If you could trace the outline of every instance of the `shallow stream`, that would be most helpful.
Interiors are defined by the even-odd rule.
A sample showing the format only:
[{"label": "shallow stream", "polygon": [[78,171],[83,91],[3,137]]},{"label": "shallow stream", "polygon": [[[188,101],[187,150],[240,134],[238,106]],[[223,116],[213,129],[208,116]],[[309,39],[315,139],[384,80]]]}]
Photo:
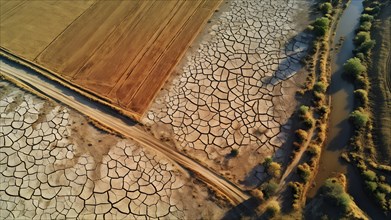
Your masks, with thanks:
[{"label": "shallow stream", "polygon": [[308,193],[309,198],[313,197],[319,188],[324,182],[328,178],[332,177],[339,173],[343,173],[347,176],[348,184],[348,193],[353,196],[355,201],[359,207],[373,219],[384,219],[380,209],[373,203],[373,199],[368,197],[364,192],[364,188],[357,169],[341,160],[340,155],[344,151],[352,132],[351,126],[348,120],[350,114],[354,107],[354,88],[353,84],[342,77],[343,73],[343,64],[350,58],[354,56],[352,52],[355,47],[353,41],[355,35],[355,31],[359,24],[359,19],[363,9],[362,0],[352,0],[341,16],[336,29],[336,33],[331,48],[335,48],[342,38],[342,44],[331,55],[331,70],[332,72],[330,86],[328,91],[331,98],[331,102],[332,108],[330,114],[328,131],[326,144],[321,156],[318,173],[314,181],[315,185]]}]

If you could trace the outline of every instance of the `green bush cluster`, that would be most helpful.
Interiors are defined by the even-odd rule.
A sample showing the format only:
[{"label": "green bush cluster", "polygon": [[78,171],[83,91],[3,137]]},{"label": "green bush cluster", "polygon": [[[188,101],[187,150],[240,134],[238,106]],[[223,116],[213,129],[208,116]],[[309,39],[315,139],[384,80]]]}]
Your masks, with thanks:
[{"label": "green bush cluster", "polygon": [[367,14],[362,14],[360,18],[360,23],[367,22],[372,22],[374,20],[374,16]]},{"label": "green bush cluster", "polygon": [[302,122],[306,129],[309,129],[313,127],[315,122],[314,121],[312,114],[309,107],[305,105],[301,105],[303,106],[300,106],[298,111],[301,122]]},{"label": "green bush cluster", "polygon": [[345,213],[349,212],[352,202],[353,202],[349,195],[345,192],[344,187],[336,178],[331,178],[326,180],[324,185],[321,188],[321,192],[329,202],[331,204],[333,204],[340,208]]},{"label": "green bush cluster", "polygon": [[279,203],[277,201],[273,200],[274,201],[270,201],[266,209],[266,213],[268,217],[273,217],[279,214],[281,210]]},{"label": "green bush cluster", "polygon": [[358,29],[360,31],[370,31],[372,26],[372,23],[368,21],[364,21],[366,22],[362,22],[360,25]]},{"label": "green bush cluster", "polygon": [[366,76],[361,75],[357,77],[354,82],[355,83],[355,87],[358,89],[362,89],[367,90],[369,89],[369,81]]},{"label": "green bush cluster", "polygon": [[369,119],[369,115],[361,109],[358,109],[354,111],[350,114],[350,119],[355,127],[356,129],[360,129],[366,126]]},{"label": "green bush cluster", "polygon": [[270,180],[270,181],[263,184],[262,184],[261,188],[263,193],[266,198],[270,198],[277,190],[278,189],[278,185],[274,180]]},{"label": "green bush cluster", "polygon": [[354,93],[356,100],[358,100],[359,103],[358,104],[359,107],[366,107],[368,104],[368,94],[366,90],[362,89],[358,89],[354,91]]},{"label": "green bush cluster", "polygon": [[300,117],[305,117],[309,112],[309,107],[305,105],[301,105],[299,108],[298,112]]},{"label": "green bush cluster", "polygon": [[374,46],[376,42],[372,40],[369,32],[371,28],[372,24],[372,22],[374,19],[374,15],[376,15],[379,10],[379,8],[375,9],[375,8],[366,7],[365,10],[366,13],[362,14],[360,18],[360,24],[359,31],[356,36],[354,40],[354,41],[357,46],[355,50],[356,53],[368,54],[370,51]]},{"label": "green bush cluster", "polygon": [[267,172],[271,177],[275,178],[279,178],[281,175],[281,165],[279,163],[275,162],[271,162],[267,168]]},{"label": "green bush cluster", "polygon": [[372,140],[372,123],[370,119],[368,106],[368,93],[370,85],[368,80],[367,71],[363,63],[369,63],[371,53],[370,52],[376,42],[371,39],[370,31],[372,26],[372,23],[379,12],[381,6],[378,1],[365,0],[364,3],[365,8],[360,20],[360,27],[358,28],[358,32],[354,40],[356,47],[355,51],[356,56],[354,62],[346,63],[344,67],[346,67],[345,72],[349,72],[354,78],[355,88],[355,100],[358,108],[351,113],[350,118],[354,126],[355,131],[350,143],[352,151],[349,154],[349,160],[354,161],[357,168],[361,170],[361,174],[366,188],[379,206],[381,206],[383,210],[388,212],[391,211],[391,186],[387,183],[388,179],[383,176],[378,176],[376,171],[381,171],[383,167],[387,169],[387,166],[380,165],[370,158],[375,154],[375,149]]},{"label": "green bush cluster", "polygon": [[321,147],[319,145],[315,144],[311,143],[313,144],[310,144],[307,150],[308,153],[313,156],[319,156],[321,152]]},{"label": "green bush cluster", "polygon": [[314,86],[314,91],[317,92],[321,93],[325,93],[327,89],[327,85],[323,82],[316,82]]},{"label": "green bush cluster", "polygon": [[391,209],[390,204],[391,206],[391,200],[390,202],[391,194],[391,187],[388,183],[380,182],[383,181],[379,178],[378,178],[375,172],[371,170],[364,168],[362,172],[361,173],[365,181],[365,185],[366,187],[371,193],[374,197],[377,202],[384,210],[388,210]]},{"label": "green bush cluster", "polygon": [[323,116],[328,113],[329,113],[329,107],[325,105],[320,106],[318,109],[318,113],[321,115],[319,116]]},{"label": "green bush cluster", "polygon": [[370,33],[366,31],[361,31],[357,33],[354,39],[354,43],[357,45],[361,45],[363,42],[368,41],[371,39]]},{"label": "green bush cluster", "polygon": [[306,163],[304,163],[297,166],[297,172],[302,180],[303,180],[304,183],[308,182],[311,175],[311,170],[310,166]]},{"label": "green bush cluster", "polygon": [[300,204],[300,197],[303,192],[303,187],[304,187],[302,183],[296,182],[289,182],[288,186],[291,190],[292,195],[293,199],[292,203],[292,207],[294,210],[298,210],[299,209],[301,205]]},{"label": "green bush cluster", "polygon": [[355,79],[361,75],[362,73],[366,71],[366,67],[362,64],[360,59],[356,57],[352,58],[350,58],[344,65],[343,67],[345,74],[354,78]]},{"label": "green bush cluster", "polygon": [[331,14],[333,9],[333,7],[331,3],[327,2],[323,3],[322,3],[319,8],[322,12],[324,15],[329,14]]},{"label": "green bush cluster", "polygon": [[308,133],[305,130],[299,129],[297,131],[296,129],[295,135],[296,133],[296,138],[297,142],[301,144],[305,142],[306,141],[308,137]]},{"label": "green bush cluster", "polygon": [[327,32],[329,29],[330,22],[329,18],[325,17],[321,17],[316,19],[312,26],[314,31],[317,36],[324,36]]}]

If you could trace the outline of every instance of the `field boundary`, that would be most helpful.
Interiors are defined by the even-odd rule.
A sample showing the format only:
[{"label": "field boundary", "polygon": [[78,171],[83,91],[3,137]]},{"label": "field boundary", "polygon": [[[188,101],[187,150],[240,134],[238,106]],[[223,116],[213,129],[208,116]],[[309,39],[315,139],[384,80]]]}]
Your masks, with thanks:
[{"label": "field boundary", "polygon": [[94,101],[96,101],[107,106],[132,119],[139,122],[141,115],[129,111],[125,109],[112,104],[111,101],[104,98],[87,89],[81,87],[67,80],[60,75],[40,65],[22,57],[13,54],[5,48],[0,47],[0,56],[17,63],[23,66],[33,70],[41,74],[49,79],[61,84],[62,85]]}]

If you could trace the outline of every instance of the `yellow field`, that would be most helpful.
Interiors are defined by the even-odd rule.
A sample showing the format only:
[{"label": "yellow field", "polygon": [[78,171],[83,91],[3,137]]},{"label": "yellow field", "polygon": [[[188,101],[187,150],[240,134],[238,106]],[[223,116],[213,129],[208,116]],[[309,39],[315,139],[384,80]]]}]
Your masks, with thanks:
[{"label": "yellow field", "polygon": [[185,1],[173,0],[167,1],[163,0],[151,1],[138,0],[126,1],[7,1],[1,0],[1,37],[0,46],[16,55],[40,65],[50,70],[62,78],[93,93],[97,96],[109,101],[116,106],[133,113],[137,119],[142,115],[190,44],[222,0],[191,0]]}]

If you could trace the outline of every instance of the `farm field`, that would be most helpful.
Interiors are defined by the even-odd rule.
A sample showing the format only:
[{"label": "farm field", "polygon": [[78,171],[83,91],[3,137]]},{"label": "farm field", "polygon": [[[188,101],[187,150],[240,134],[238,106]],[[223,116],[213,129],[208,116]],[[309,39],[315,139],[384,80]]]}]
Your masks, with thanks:
[{"label": "farm field", "polygon": [[49,70],[63,79],[92,93],[96,96],[131,114],[136,120],[141,117],[176,65],[190,44],[217,7],[221,1],[195,0],[197,1],[120,1],[116,2],[108,1],[62,1],[55,3],[48,1],[1,1],[1,38],[0,45],[2,49],[41,66]]}]

